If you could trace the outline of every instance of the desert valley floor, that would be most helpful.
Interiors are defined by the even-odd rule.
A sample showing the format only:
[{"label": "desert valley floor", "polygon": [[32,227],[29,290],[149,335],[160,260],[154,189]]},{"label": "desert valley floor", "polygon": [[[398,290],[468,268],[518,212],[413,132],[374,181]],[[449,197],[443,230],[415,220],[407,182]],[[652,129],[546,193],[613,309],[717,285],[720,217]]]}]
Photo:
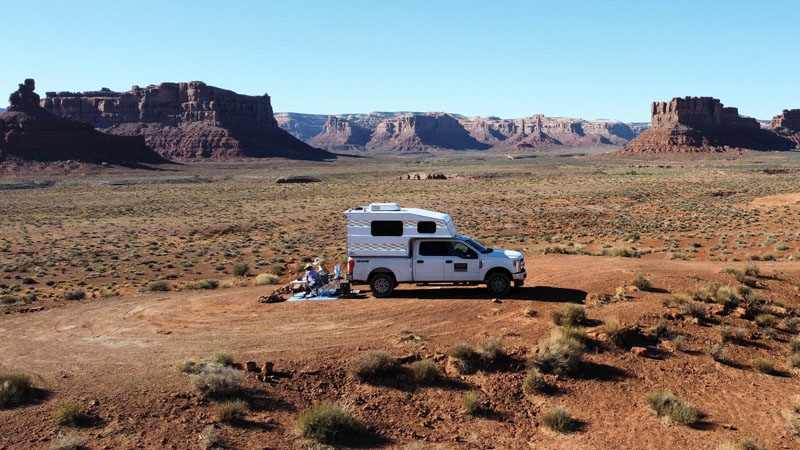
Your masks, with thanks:
[{"label": "desert valley floor", "polygon": [[[0,299],[0,372],[28,373],[37,391],[36,399],[16,408],[0,409],[0,448],[46,448],[66,437],[78,437],[87,448],[199,448],[211,429],[228,448],[325,448],[297,434],[298,416],[323,399],[344,405],[369,428],[369,434],[347,445],[405,449],[498,448],[606,449],[708,448],[749,439],[769,449],[799,449],[800,440],[790,427],[800,400],[800,372],[790,363],[800,324],[800,153],[753,152],[661,159],[607,157],[589,149],[582,153],[504,155],[475,152],[397,157],[342,157],[334,162],[293,162],[281,161],[180,164],[134,169],[65,163],[0,169]],[[364,285],[360,299],[262,304],[257,299],[298,276],[304,263],[321,256],[329,268],[342,261],[345,250],[344,209],[383,200],[450,213],[460,231],[490,246],[524,251],[529,276],[525,285],[494,303],[483,287],[421,287],[402,284],[390,299],[374,299]],[[216,421],[217,401],[197,395],[180,364],[222,351],[232,354],[236,362],[275,363],[265,382],[246,372],[241,397],[249,404],[244,421],[233,426]],[[586,352],[576,374],[546,376],[547,392],[523,393],[529,356],[556,328],[550,314],[569,304],[583,305]],[[379,383],[364,383],[347,374],[351,358],[370,350],[386,350],[407,366],[418,359],[432,359],[443,374],[437,383],[422,385],[403,373]],[[691,427],[668,423],[649,411],[645,396],[664,388],[691,402],[703,417]],[[492,339],[501,341],[501,353],[471,375],[456,372],[447,353],[458,342],[480,347]],[[578,421],[571,433],[557,434],[542,425],[543,414],[558,405],[566,407]],[[53,413],[72,398],[93,418],[81,428],[56,424]],[[481,406],[476,414],[463,413],[462,397],[475,391]],[[754,370],[752,362],[759,357],[775,364],[766,374]],[[314,177],[311,183],[274,183],[278,177]],[[617,323],[627,338],[612,342],[609,323]],[[413,174],[443,173],[447,179],[405,179]],[[235,265],[247,264],[246,276],[234,276]],[[258,274],[269,274],[269,283],[255,286]],[[636,288],[637,275],[653,286]]]}]

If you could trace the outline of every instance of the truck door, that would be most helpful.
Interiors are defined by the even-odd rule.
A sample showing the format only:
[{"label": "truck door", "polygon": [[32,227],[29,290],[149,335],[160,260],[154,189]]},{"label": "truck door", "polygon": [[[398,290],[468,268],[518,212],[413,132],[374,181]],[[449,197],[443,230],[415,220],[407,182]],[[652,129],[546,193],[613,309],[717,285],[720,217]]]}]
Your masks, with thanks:
[{"label": "truck door", "polygon": [[462,242],[453,241],[448,243],[448,256],[445,257],[444,272],[444,280],[449,281],[478,281],[480,276],[480,261],[478,253]]},{"label": "truck door", "polygon": [[448,241],[426,241],[418,241],[417,250],[413,256],[413,269],[414,281],[419,282],[443,282],[444,262],[448,252]]}]

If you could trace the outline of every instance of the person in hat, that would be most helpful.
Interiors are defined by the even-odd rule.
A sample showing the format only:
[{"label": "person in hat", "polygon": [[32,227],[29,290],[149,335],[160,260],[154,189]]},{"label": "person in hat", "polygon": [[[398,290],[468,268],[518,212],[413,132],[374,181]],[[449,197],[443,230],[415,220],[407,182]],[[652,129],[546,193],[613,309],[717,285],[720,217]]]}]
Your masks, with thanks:
[{"label": "person in hat", "polygon": [[305,274],[303,279],[306,282],[305,287],[305,293],[303,298],[307,297],[313,291],[317,288],[319,281],[319,274],[310,263],[305,266]]}]

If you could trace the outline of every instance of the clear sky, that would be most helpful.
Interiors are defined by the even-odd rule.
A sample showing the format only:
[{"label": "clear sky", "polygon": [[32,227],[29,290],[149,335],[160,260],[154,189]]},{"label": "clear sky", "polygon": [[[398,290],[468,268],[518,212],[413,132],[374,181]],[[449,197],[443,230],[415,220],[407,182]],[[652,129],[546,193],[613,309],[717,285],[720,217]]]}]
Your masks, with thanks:
[{"label": "clear sky", "polygon": [[690,95],[719,97],[726,106],[737,106],[741,114],[767,120],[785,108],[800,108],[800,1],[792,0],[495,1],[373,0],[304,1],[300,0],[264,1],[6,1],[2,7],[3,48],[0,54],[0,92],[12,92],[26,76],[37,79],[37,92],[95,90],[105,86],[117,91],[160,82],[198,80],[246,94],[270,93],[274,110],[330,114],[381,110],[444,111],[471,115],[494,115],[509,118],[541,113],[553,116],[649,121],[649,102]]}]

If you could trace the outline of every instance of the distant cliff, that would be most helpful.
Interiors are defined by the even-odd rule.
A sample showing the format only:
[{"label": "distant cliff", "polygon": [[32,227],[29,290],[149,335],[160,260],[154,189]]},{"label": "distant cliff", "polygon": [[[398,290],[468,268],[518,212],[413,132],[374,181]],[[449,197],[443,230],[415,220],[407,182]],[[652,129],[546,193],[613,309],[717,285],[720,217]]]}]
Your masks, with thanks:
[{"label": "distant cliff", "polygon": [[623,153],[682,153],[736,151],[743,149],[762,150],[789,150],[794,148],[794,143],[771,130],[762,128],[760,123],[752,118],[740,116],[737,108],[724,106],[719,100],[709,97],[674,98],[668,102],[654,102],[651,106],[651,126],[618,152]]},{"label": "distant cliff", "polygon": [[267,157],[276,156],[297,159],[321,159],[331,157],[329,153],[306,144],[280,128],[274,116],[269,95],[247,96],[194,81],[187,83],[163,83],[142,88],[135,86],[128,92],[116,92],[105,89],[80,93],[66,92],[48,92],[46,98],[41,101],[41,106],[51,113],[89,123],[102,130],[115,135],[143,136],[148,145],[167,158],[181,160],[224,159],[248,157]]},{"label": "distant cliff", "polygon": [[325,115],[303,115],[295,113],[276,113],[280,126],[290,132],[294,131],[311,145],[332,150],[354,150],[358,149],[395,151],[448,149],[455,150],[473,149],[528,150],[544,149],[557,146],[618,146],[626,144],[644,128],[641,124],[633,126],[614,120],[585,121],[581,119],[549,118],[541,114],[522,119],[503,119],[495,117],[465,117],[456,114],[401,112],[374,112],[369,114]]}]

